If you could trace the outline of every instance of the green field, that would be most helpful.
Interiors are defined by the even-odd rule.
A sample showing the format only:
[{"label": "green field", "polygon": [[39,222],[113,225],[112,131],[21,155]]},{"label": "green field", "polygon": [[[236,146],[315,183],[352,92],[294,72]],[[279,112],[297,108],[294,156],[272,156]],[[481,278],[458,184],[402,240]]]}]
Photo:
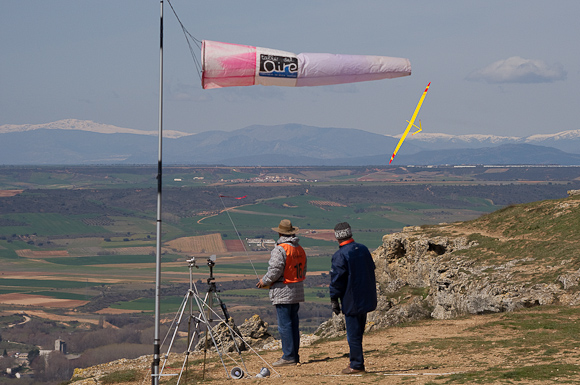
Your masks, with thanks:
[{"label": "green field", "polygon": [[30,245],[23,241],[12,241],[0,240],[0,259],[19,259],[20,257],[16,254],[16,250],[26,249],[30,249],[34,250],[38,248],[33,245]]},{"label": "green field", "polygon": [[[376,171],[363,168],[293,168],[173,167],[167,167],[164,173],[162,243],[182,237],[219,233],[225,241],[261,237],[274,239],[278,236],[271,229],[286,217],[303,230],[332,229],[336,223],[346,221],[351,224],[355,240],[366,245],[372,250],[381,245],[383,236],[400,230],[405,226],[469,220],[502,207],[514,197],[515,186],[489,187],[487,195],[481,193],[480,186],[488,186],[485,169],[471,170],[486,177],[479,183],[476,176],[459,173],[452,169],[413,170],[395,167],[390,172],[401,174],[397,182],[358,182],[357,178]],[[150,288],[154,284],[155,258],[150,252],[156,247],[156,212],[155,167],[140,166],[76,167],[0,167],[0,189],[24,189],[23,193],[13,197],[0,198],[0,263],[6,276],[0,281],[0,293],[20,292],[33,289],[53,297],[70,295],[71,299],[85,296],[78,291],[86,287],[89,279],[99,281],[88,286],[111,291]],[[336,242],[300,237],[300,242],[310,256],[308,268],[310,272],[329,272],[330,257],[337,249]],[[310,180],[290,186],[264,185],[259,187],[239,182],[267,173],[292,175],[297,180]],[[256,275],[250,263],[220,264],[219,258],[214,274],[241,274],[251,278]],[[10,279],[8,275],[20,272],[55,275],[56,280]],[[525,196],[530,199],[545,197],[536,183]],[[163,262],[184,261],[188,256],[172,254],[163,255]],[[217,192],[234,196],[249,195],[243,200],[218,199]],[[169,273],[186,273],[185,268],[165,265],[163,271]],[[266,262],[253,263],[259,276],[267,270]],[[307,293],[308,301],[319,303],[321,292]],[[444,180],[462,182],[465,187],[445,185]],[[173,275],[163,276],[163,285],[172,285]],[[26,259],[17,255],[17,250],[31,250]],[[560,174],[570,170],[551,169],[545,175]],[[69,256],[52,256],[50,251],[67,251]],[[553,192],[573,187],[546,186]],[[101,283],[100,277],[106,278],[123,284]],[[316,205],[315,202],[334,202],[338,205]],[[239,205],[236,209],[223,212],[224,207]],[[404,185],[402,180],[424,180]],[[222,180],[235,181],[230,185]]]},{"label": "green field", "polygon": [[[144,255],[108,255],[104,256],[77,257],[59,258],[45,258],[46,262],[59,265],[76,266],[103,265],[116,264],[147,263],[152,263],[156,260],[154,256]],[[175,256],[165,256],[163,261],[168,262],[177,260],[179,258]]]},{"label": "green field", "polygon": [[81,221],[87,216],[69,216],[53,213],[24,213],[20,214],[5,214],[0,217],[23,224],[18,226],[4,226],[0,227],[0,234],[33,234],[41,236],[65,234],[72,235],[79,234],[106,233],[110,231],[98,226],[88,226]]},{"label": "green field", "polygon": [[[111,249],[147,246],[153,248],[155,244],[154,214],[150,211],[143,213],[123,207],[124,215],[99,216],[95,214],[67,215],[60,213],[22,213],[0,214],[5,223],[17,223],[19,226],[0,226],[0,259],[15,263],[10,269],[42,269],[44,274],[75,273],[118,278],[129,283],[135,277],[150,274],[153,283],[155,257],[136,253],[132,255],[107,255]],[[216,233],[221,233],[224,240],[262,237],[275,239],[277,235],[271,230],[281,219],[288,218],[301,229],[332,229],[337,222],[347,221],[352,225],[355,240],[366,245],[372,250],[381,244],[383,235],[409,225],[419,225],[433,220],[443,210],[435,204],[418,202],[382,203],[358,203],[347,206],[313,205],[311,201],[329,201],[311,194],[263,199],[202,220],[202,216],[181,216],[169,215],[162,228],[164,242],[180,237]],[[5,293],[22,291],[26,288],[62,289],[66,292],[46,292],[42,294],[57,297],[67,295],[66,291],[85,287],[87,283],[61,280],[49,281],[0,279],[0,290]],[[308,271],[328,272],[330,268],[330,257],[337,249],[337,242],[312,239],[301,236],[301,244],[307,251],[323,257],[309,258]],[[267,262],[258,263],[218,264],[214,270],[215,274],[242,274],[250,277],[264,274],[267,270]],[[28,249],[35,251],[52,250],[67,250],[72,255],[68,257],[43,257],[41,268],[32,260],[18,257],[15,250]],[[150,311],[152,305],[149,298],[115,305],[130,310]],[[139,183],[143,176],[120,173],[110,176],[120,183]],[[40,173],[31,175],[29,180],[35,180],[44,183],[67,180],[67,176],[63,175],[42,179]],[[493,207],[488,200],[473,198],[468,202],[484,212]],[[314,303],[324,302],[319,291],[307,292],[307,301]],[[148,264],[147,268],[134,271],[126,267],[117,270],[111,265]],[[164,255],[163,261],[168,262],[186,259],[181,255]],[[184,272],[183,267],[163,267],[164,272]],[[459,209],[446,209],[451,216],[462,216]],[[90,226],[85,223],[99,223],[99,218],[106,219],[101,226]],[[174,304],[163,305],[170,311],[174,311]],[[78,298],[76,293],[68,293],[71,299]],[[28,234],[28,238],[22,238],[21,234]],[[90,283],[92,287],[103,284]]]},{"label": "green field", "polygon": [[[113,304],[109,307],[118,309],[139,311],[144,312],[153,312],[155,303],[154,298],[141,298],[136,300]],[[173,296],[169,297],[164,297],[162,302],[160,311],[164,314],[171,313],[176,313],[181,305],[183,301],[184,297]]]},{"label": "green field", "polygon": [[26,294],[39,295],[41,295],[50,297],[58,299],[81,300],[85,300],[90,299],[90,296],[89,296],[85,294],[79,294],[67,292],[51,291],[33,291]]},{"label": "green field", "polygon": [[[268,290],[252,288],[247,289],[224,291],[219,294],[220,298],[225,302],[228,307],[244,304],[258,307],[270,305]],[[140,298],[135,300],[115,303],[110,308],[147,312],[153,312],[154,308],[154,298]],[[329,304],[328,288],[305,288],[305,301],[311,303]],[[169,313],[176,313],[183,302],[185,296],[185,292],[183,297],[175,296],[163,297],[161,313]],[[200,294],[202,298],[206,295],[203,291]],[[193,302],[195,309],[197,304]],[[206,287],[199,287],[200,290]],[[216,302],[216,309],[219,307]]]},{"label": "green field", "polygon": [[[59,280],[45,280],[23,279],[14,279],[0,278],[0,287],[31,288],[43,288],[66,289],[70,289],[83,288],[87,286],[86,282],[73,281]],[[105,285],[105,283],[96,283],[92,282],[91,286],[101,285]]]},{"label": "green field", "polygon": [[[365,208],[372,206],[363,204],[352,207],[337,207],[327,206],[323,209],[309,203],[309,201],[323,199],[310,196],[298,196],[296,197],[272,199],[264,203],[243,206],[238,210],[225,213],[204,219],[201,223],[196,223],[203,217],[196,217],[182,221],[183,225],[188,225],[194,230],[201,232],[226,232],[233,231],[232,221],[242,236],[251,236],[257,234],[272,234],[270,228],[276,226],[281,219],[289,218],[294,225],[302,229],[332,229],[337,222],[348,221],[354,229],[392,229],[401,228],[407,224],[392,220],[387,217],[388,210],[364,212]],[[416,216],[416,214],[402,209],[397,211],[410,215]]]}]

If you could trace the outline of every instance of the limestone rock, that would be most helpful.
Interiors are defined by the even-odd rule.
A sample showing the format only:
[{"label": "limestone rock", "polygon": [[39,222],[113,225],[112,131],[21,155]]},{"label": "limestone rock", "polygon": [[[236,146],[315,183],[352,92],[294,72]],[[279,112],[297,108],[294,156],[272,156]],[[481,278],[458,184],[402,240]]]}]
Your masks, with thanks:
[{"label": "limestone rock", "polygon": [[562,283],[564,287],[564,290],[567,290],[578,285],[580,278],[580,269],[576,271],[571,273],[566,274],[562,274],[562,275],[558,277],[558,281]]},{"label": "limestone rock", "polygon": [[263,321],[260,316],[256,314],[242,324],[239,329],[245,341],[251,346],[255,348],[261,348],[265,345],[273,341],[274,339],[268,331],[268,323]]},{"label": "limestone rock", "polygon": [[[229,352],[243,351],[248,349],[247,343],[254,348],[260,349],[265,345],[275,340],[268,332],[268,323],[264,322],[257,314],[248,319],[241,326],[237,327],[234,323],[231,317],[227,325],[223,321],[212,328],[212,333],[208,334],[207,343],[207,348],[215,351],[215,344],[219,348]],[[203,334],[196,345],[194,350],[199,351],[203,350],[206,341],[205,334]]]},{"label": "limestone rock", "polygon": [[346,329],[344,316],[342,313],[338,315],[333,313],[332,318],[327,321],[323,322],[317,329],[314,334],[322,338],[331,338],[341,336],[346,334]]},{"label": "limestone rock", "polygon": [[244,341],[241,337],[241,333],[234,323],[232,318],[230,318],[227,323],[221,322],[212,328],[212,333],[203,333],[201,334],[198,342],[195,347],[194,351],[202,351],[206,348],[209,350],[215,350],[216,346],[221,350],[228,352],[244,351],[248,349]]},{"label": "limestone rock", "polygon": [[[565,290],[578,286],[580,279],[580,271],[562,275],[557,279],[563,286],[563,290],[557,282],[538,284],[519,282],[512,282],[515,275],[534,259],[528,258],[517,259],[494,265],[484,265],[476,263],[461,255],[460,251],[476,246],[476,242],[469,242],[466,237],[429,237],[414,228],[410,231],[385,235],[382,244],[373,254],[375,260],[379,299],[378,314],[372,316],[377,325],[391,325],[398,320],[402,322],[426,316],[425,309],[430,307],[430,316],[437,319],[450,319],[465,314],[480,314],[494,312],[511,311],[524,307],[556,303],[580,303],[580,296],[569,295]],[[411,288],[424,288],[429,294],[423,299],[418,299],[406,304],[397,303],[396,299],[387,299],[406,287]]]}]

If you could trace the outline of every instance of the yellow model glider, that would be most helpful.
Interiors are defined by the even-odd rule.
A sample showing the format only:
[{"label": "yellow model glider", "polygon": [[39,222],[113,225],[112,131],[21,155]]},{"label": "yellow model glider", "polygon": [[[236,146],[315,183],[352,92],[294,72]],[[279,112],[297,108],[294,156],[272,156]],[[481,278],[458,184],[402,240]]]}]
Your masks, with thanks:
[{"label": "yellow model glider", "polygon": [[420,129],[411,135],[413,135],[418,132],[422,131],[420,120],[419,121],[419,128],[414,123],[425,97],[428,90],[430,86],[430,81],[422,95],[410,121],[406,121],[409,123],[406,129],[396,147],[390,159],[389,164],[393,161],[394,158],[406,137],[410,130],[414,126]]}]

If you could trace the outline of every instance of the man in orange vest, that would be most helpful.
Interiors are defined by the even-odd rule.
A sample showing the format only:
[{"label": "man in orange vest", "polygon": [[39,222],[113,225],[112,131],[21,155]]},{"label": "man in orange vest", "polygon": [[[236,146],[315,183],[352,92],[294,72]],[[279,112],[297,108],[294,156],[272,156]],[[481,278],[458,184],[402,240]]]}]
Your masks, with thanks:
[{"label": "man in orange vest", "polygon": [[300,302],[304,302],[304,289],[303,282],[306,276],[306,255],[303,249],[299,244],[299,239],[295,236],[300,228],[292,226],[291,220],[283,219],[277,228],[271,228],[280,235],[276,246],[272,251],[267,272],[256,286],[260,288],[269,287],[269,296],[272,303],[276,308],[277,314],[278,330],[281,337],[283,357],[271,365],[275,366],[294,365],[299,364],[299,353],[300,339],[298,310]]}]

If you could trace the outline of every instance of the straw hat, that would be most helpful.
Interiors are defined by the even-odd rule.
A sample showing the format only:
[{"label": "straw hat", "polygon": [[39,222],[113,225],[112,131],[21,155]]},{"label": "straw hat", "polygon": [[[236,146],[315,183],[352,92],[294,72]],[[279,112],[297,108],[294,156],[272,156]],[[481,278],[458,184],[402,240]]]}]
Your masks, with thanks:
[{"label": "straw hat", "polygon": [[287,219],[283,219],[277,228],[272,228],[274,231],[284,235],[293,235],[297,233],[299,229],[298,227],[293,227],[291,221]]}]

